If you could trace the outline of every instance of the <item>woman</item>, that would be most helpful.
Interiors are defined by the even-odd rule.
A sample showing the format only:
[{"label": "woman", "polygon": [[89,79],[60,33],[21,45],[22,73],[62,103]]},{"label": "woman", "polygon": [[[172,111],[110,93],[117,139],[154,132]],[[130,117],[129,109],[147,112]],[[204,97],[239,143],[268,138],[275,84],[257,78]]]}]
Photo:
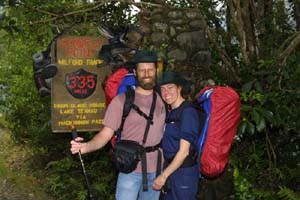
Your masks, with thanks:
[{"label": "woman", "polygon": [[[196,199],[197,189],[198,191],[199,173],[196,161],[197,155],[196,142],[199,136],[199,130],[200,128],[198,111],[194,107],[186,106],[189,102],[185,100],[182,93],[188,82],[178,74],[173,72],[166,72],[159,78],[159,82],[162,98],[171,108],[166,121],[165,129],[162,141],[162,148],[164,153],[165,163],[164,170],[155,180],[153,184],[154,189],[159,190],[163,188],[163,186],[170,185],[170,189],[165,193],[163,199],[166,200],[191,200]],[[174,121],[178,112],[182,110],[180,117],[180,124]],[[184,109],[180,108],[184,105]]]}]

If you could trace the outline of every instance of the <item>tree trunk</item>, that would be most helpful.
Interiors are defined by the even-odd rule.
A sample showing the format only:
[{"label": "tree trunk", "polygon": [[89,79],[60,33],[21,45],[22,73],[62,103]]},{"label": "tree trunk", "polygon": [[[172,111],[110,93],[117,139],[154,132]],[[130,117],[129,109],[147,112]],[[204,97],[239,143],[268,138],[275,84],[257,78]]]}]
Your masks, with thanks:
[{"label": "tree trunk", "polygon": [[[233,1],[230,0],[228,1],[229,5],[230,11],[232,14],[232,18],[234,19],[238,34],[238,38],[240,45],[242,56],[242,58],[246,65],[249,65],[250,63],[247,52],[246,40],[245,36],[244,25],[242,17],[242,12],[240,4],[240,0],[236,0],[235,8],[234,10],[234,6]],[[236,12],[236,16],[235,14]]]},{"label": "tree trunk", "polygon": [[256,47],[255,28],[254,26],[255,22],[255,16],[251,4],[252,3],[251,0],[247,1],[244,1],[244,4],[242,10],[242,14],[244,23],[244,27],[246,43],[248,53],[250,61],[255,61],[257,56],[256,55],[256,51],[257,47]]},{"label": "tree trunk", "polygon": [[300,23],[299,8],[300,10],[299,5],[299,0],[293,0],[294,6],[294,16],[296,23],[296,30],[299,31],[300,29]]}]

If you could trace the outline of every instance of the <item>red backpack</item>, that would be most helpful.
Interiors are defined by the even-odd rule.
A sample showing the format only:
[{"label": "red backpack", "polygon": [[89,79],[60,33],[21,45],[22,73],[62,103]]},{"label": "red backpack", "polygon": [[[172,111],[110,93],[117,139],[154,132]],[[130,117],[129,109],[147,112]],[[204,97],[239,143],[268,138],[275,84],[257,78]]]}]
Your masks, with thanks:
[{"label": "red backpack", "polygon": [[217,176],[223,173],[225,167],[228,161],[232,142],[236,134],[240,119],[240,104],[241,106],[239,95],[230,87],[220,86],[212,87],[208,86],[203,88],[200,92],[197,100],[201,107],[205,110],[206,114],[206,121],[200,137],[198,145],[200,153],[200,171],[204,176],[211,177]]},{"label": "red backpack", "polygon": [[106,79],[104,88],[106,100],[106,106],[108,106],[113,98],[117,95],[122,93],[126,91],[128,86],[132,88],[135,88],[136,84],[135,76],[132,71],[131,71],[124,67],[121,67],[114,72]]},{"label": "red backpack", "polygon": [[199,137],[196,144],[198,156],[196,162],[200,165],[199,168],[200,176],[203,175],[207,177],[214,177],[220,175],[224,170],[228,161],[230,152],[231,145],[235,136],[240,119],[240,99],[237,93],[232,88],[220,86],[212,87],[209,86],[202,89],[200,92],[196,102],[191,102],[185,101],[183,105],[180,106],[175,119],[169,119],[169,122],[174,122],[179,129],[181,125],[181,115],[184,109],[188,107],[193,107],[197,109],[199,113],[199,120],[200,128]]}]

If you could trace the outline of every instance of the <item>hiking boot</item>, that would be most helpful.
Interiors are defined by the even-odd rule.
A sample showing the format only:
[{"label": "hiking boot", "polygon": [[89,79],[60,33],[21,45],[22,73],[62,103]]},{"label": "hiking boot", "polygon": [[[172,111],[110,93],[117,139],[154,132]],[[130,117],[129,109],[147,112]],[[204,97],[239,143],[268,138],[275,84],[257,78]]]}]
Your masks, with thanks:
[{"label": "hiking boot", "polygon": [[130,48],[120,41],[120,37],[115,37],[110,39],[109,38],[109,42],[111,50],[111,54],[113,57],[117,55],[118,54],[126,53],[132,50],[130,49],[132,48]]},{"label": "hiking boot", "polygon": [[108,63],[110,65],[114,67],[119,67],[124,65],[124,62],[122,60],[116,59],[114,59]]},{"label": "hiking boot", "polygon": [[48,79],[54,77],[56,75],[57,71],[57,66],[54,64],[50,64],[42,68],[41,73],[44,79]]},{"label": "hiking boot", "polygon": [[107,63],[108,62],[112,60],[111,50],[111,46],[109,45],[103,45],[101,48],[100,52],[99,53],[98,58],[99,58]]},{"label": "hiking boot", "polygon": [[112,56],[117,56],[118,54],[122,54],[130,52],[132,49],[121,43],[120,44],[114,45],[114,46],[111,51]]}]

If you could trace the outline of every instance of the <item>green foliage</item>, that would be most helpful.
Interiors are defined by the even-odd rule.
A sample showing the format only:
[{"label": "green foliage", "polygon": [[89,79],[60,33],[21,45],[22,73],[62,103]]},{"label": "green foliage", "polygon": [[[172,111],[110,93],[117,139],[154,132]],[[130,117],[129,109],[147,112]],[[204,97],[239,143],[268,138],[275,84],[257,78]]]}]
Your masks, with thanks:
[{"label": "green foliage", "polygon": [[280,189],[278,193],[278,196],[283,200],[299,200],[300,198],[300,194],[297,195],[296,193],[288,188],[284,187],[280,187]]},{"label": "green foliage", "polygon": [[[45,186],[50,192],[52,194],[57,197],[58,200],[69,199],[69,198],[76,199],[86,199],[88,194],[87,192],[86,185],[80,161],[77,155],[72,156],[66,155],[62,159],[49,162],[47,166],[47,170],[51,172],[50,173],[47,178],[47,181]],[[100,197],[106,199],[114,199],[114,195],[116,180],[116,175],[111,164],[110,159],[105,151],[96,152],[92,155],[82,155],[87,175],[91,185],[93,194],[96,197]]]},{"label": "green foliage", "polygon": [[[84,188],[83,184],[80,184],[82,180],[80,180],[80,174],[76,173],[77,172],[71,169],[74,168],[75,162],[71,159],[73,158],[69,156],[64,158],[60,160],[52,161],[48,163],[47,168],[51,173],[47,178],[46,187],[52,194],[60,199],[66,199],[70,198],[77,199],[84,199],[83,196],[86,197],[86,193],[82,192],[85,191]],[[65,192],[68,191],[67,193]]]},{"label": "green foliage", "polygon": [[[285,66],[277,66],[274,59],[266,60],[259,60],[256,66],[245,70],[246,74],[242,73],[243,84],[239,92],[242,104],[241,111],[241,120],[238,132],[236,143],[233,149],[232,156],[236,169],[234,178],[236,199],[278,199],[289,198],[294,199],[289,194],[299,191],[299,187],[300,179],[298,170],[291,170],[298,168],[300,162],[299,155],[299,137],[295,136],[300,132],[299,125],[299,118],[296,113],[300,111],[298,105],[300,101],[299,90],[299,52],[294,52],[289,58]],[[280,189],[279,185],[283,185],[289,189],[286,190]]]},{"label": "green foliage", "polygon": [[4,165],[4,160],[3,162],[2,158],[0,158],[0,177],[2,177],[8,173],[6,167]]},{"label": "green foliage", "polygon": [[[6,97],[3,107],[7,108],[7,121],[9,121],[9,128],[13,130],[13,133],[16,139],[25,141],[33,135],[37,136],[32,138],[38,139],[42,135],[49,133],[49,99],[40,99],[38,95],[33,81],[32,74],[31,54],[26,50],[27,46],[23,41],[15,41],[8,49],[9,53],[6,59],[1,60],[1,68],[3,68],[4,73],[0,80],[5,87],[5,91]],[[31,141],[34,143],[39,141]]]},{"label": "green foliage", "polygon": [[253,194],[253,185],[244,177],[240,175],[238,170],[236,167],[234,170],[234,180],[235,194],[235,198],[241,200],[255,200],[255,196]]}]

